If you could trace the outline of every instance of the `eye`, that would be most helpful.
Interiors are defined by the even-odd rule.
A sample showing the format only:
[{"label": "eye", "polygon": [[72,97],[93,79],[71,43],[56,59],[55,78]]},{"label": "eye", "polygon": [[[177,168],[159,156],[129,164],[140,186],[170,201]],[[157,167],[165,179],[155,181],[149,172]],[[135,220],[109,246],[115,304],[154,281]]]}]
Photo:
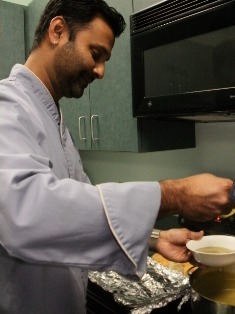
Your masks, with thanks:
[{"label": "eye", "polygon": [[91,52],[92,56],[95,61],[99,60],[101,56],[99,51],[92,49]]}]

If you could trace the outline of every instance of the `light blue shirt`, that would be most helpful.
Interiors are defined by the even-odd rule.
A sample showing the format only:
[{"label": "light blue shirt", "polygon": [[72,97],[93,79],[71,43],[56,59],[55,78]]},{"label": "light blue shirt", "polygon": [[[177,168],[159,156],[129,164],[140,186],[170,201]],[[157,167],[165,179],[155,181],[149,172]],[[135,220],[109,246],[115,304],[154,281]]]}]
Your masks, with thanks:
[{"label": "light blue shirt", "polygon": [[158,182],[107,183],[93,186],[84,172],[78,151],[74,147],[68,130],[60,120],[60,115],[51,94],[37,77],[24,66],[19,64],[14,66],[9,77],[0,82],[0,226],[0,242],[2,246],[0,250],[0,313],[19,314],[84,314],[86,305],[87,270],[114,270],[124,275],[141,277],[145,272],[149,237],[154,226],[160,204],[160,188]]}]

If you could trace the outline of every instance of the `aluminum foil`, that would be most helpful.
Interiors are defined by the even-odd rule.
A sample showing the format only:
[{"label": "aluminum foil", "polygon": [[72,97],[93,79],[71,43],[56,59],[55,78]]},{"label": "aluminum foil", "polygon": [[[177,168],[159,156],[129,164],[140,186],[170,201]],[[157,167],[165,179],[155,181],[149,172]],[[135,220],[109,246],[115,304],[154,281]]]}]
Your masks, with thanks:
[{"label": "aluminum foil", "polygon": [[181,302],[179,303],[178,310],[181,308],[182,304],[188,301],[191,296],[191,292],[189,278],[184,275],[180,272],[168,268],[155,261],[150,257],[147,258],[147,271],[140,281],[133,281],[113,271],[105,272],[89,271],[89,279],[113,295],[115,301],[130,308],[130,313],[135,314],[146,314],[151,313],[151,310],[165,306],[172,301],[177,299],[181,299]]}]

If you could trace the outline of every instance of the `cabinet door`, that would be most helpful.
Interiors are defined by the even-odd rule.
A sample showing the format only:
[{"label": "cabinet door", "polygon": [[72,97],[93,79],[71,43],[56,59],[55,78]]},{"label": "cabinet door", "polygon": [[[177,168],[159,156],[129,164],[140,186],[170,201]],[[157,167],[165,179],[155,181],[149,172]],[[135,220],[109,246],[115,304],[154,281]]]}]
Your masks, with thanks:
[{"label": "cabinet door", "polygon": [[89,86],[84,92],[83,96],[79,99],[75,99],[61,98],[60,104],[62,111],[64,120],[66,125],[70,131],[73,138],[75,144],[78,149],[83,150],[91,150],[91,123],[90,125],[91,118],[89,98]]},{"label": "cabinet door", "polygon": [[13,65],[17,63],[25,63],[25,51],[24,28],[24,7],[20,5],[15,4],[3,1],[1,1],[0,4],[0,80],[8,76],[10,71]]},{"label": "cabinet door", "polygon": [[95,136],[100,139],[92,141],[92,148],[99,150],[128,151],[136,151],[138,146],[137,141],[137,122],[132,116],[131,76],[130,36],[129,19],[132,12],[132,1],[121,0],[117,1],[113,0],[108,0],[107,3],[115,8],[122,13],[127,24],[125,31],[119,38],[117,38],[113,49],[111,58],[107,63],[103,80],[97,80],[90,85],[90,93],[91,115],[94,115],[93,124],[93,129]]},{"label": "cabinet door", "polygon": [[44,8],[48,1],[49,0],[33,0],[28,6],[26,12],[26,36],[25,34],[26,42],[26,54],[28,55],[30,51],[33,41],[35,30],[40,18],[42,12]]}]

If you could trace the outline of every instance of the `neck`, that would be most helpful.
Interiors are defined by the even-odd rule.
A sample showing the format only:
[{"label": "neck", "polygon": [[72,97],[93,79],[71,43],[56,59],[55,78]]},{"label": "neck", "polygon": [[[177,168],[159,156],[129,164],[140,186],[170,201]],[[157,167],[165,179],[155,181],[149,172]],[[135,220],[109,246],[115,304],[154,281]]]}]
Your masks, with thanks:
[{"label": "neck", "polygon": [[53,98],[58,108],[58,102],[61,97],[58,96],[55,91],[52,81],[49,67],[46,65],[51,63],[43,60],[46,58],[42,56],[39,52],[35,51],[33,51],[28,58],[25,63],[25,65],[42,83],[47,89]]}]

